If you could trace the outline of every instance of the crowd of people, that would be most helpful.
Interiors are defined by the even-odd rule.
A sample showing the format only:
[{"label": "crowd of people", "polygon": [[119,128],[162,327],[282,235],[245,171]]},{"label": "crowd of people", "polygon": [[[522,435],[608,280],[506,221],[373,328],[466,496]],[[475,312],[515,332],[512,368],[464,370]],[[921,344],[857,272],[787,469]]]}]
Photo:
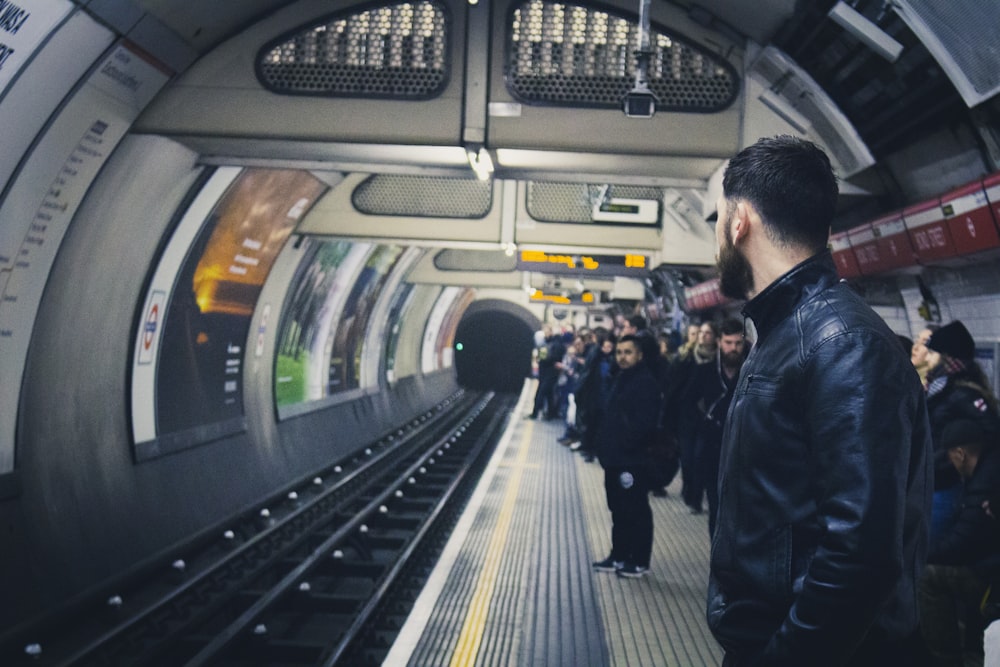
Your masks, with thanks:
[{"label": "crowd of people", "polygon": [[628,577],[640,577],[648,572],[652,542],[652,517],[647,496],[668,497],[666,488],[679,473],[682,481],[681,496],[692,514],[703,514],[707,502],[709,531],[713,530],[717,508],[716,484],[723,423],[746,352],[741,319],[690,325],[685,343],[679,345],[675,331],[653,332],[643,315],[618,316],[614,328],[575,329],[572,324],[546,325],[536,336],[534,358],[538,381],[530,419],[564,420],[566,428],[557,442],[582,455],[589,462],[599,460],[606,473],[606,490],[614,524],[613,552],[594,568]]},{"label": "crowd of people", "polygon": [[962,321],[927,327],[912,341],[894,333],[837,274],[827,244],[838,188],[827,156],[811,142],[778,136],[745,148],[726,166],[716,225],[720,287],[727,296],[746,301],[738,318],[689,325],[683,343],[674,331],[654,332],[642,316],[619,317],[613,329],[546,328],[535,342],[539,384],[530,418],[567,420],[560,442],[601,464],[611,521],[611,552],[592,567],[627,578],[643,577],[650,569],[654,528],[649,496],[664,496],[675,475],[682,475],[681,498],[692,513],[701,514],[707,501],[711,556],[705,620],[725,651],[724,667],[831,666],[1000,667],[1000,405],[977,359],[974,339]]}]

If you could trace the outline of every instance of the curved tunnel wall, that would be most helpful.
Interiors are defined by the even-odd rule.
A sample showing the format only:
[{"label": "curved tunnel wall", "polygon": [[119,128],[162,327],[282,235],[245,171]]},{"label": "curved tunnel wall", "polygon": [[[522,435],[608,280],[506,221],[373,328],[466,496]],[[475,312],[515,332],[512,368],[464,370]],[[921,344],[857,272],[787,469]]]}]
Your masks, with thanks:
[{"label": "curved tunnel wall", "polygon": [[[283,419],[276,414],[272,377],[276,326],[267,327],[266,351],[259,359],[252,352],[261,312],[256,312],[244,352],[244,396],[245,430],[170,454],[137,461],[134,455],[129,395],[135,333],[140,328],[149,272],[163,251],[176,211],[182,209],[205,175],[193,153],[166,139],[133,135],[123,141],[93,185],[68,230],[52,268],[38,312],[20,395],[16,445],[17,492],[0,501],[0,522],[5,534],[0,585],[8,602],[0,612],[0,629],[13,625],[135,568],[274,494],[427,409],[457,389],[453,368],[444,365],[422,374],[411,360],[412,371],[334,404]],[[260,298],[273,300],[274,320],[291,282],[265,286]],[[411,308],[406,323],[424,333],[427,313]],[[412,334],[399,345],[412,345],[420,339]],[[414,361],[420,353],[414,349],[401,356]],[[454,335],[436,330],[434,337]]]}]

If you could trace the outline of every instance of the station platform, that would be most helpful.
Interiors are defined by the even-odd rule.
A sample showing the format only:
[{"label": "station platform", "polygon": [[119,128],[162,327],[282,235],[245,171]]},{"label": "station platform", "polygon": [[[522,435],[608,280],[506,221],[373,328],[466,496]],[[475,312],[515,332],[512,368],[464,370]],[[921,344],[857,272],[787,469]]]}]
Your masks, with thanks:
[{"label": "station platform", "polygon": [[649,575],[636,580],[592,570],[591,563],[609,554],[611,518],[605,502],[602,469],[557,442],[564,429],[563,422],[526,420],[536,383],[529,381],[473,496],[383,665],[423,667],[562,665],[578,667],[599,666],[717,667],[722,661],[722,650],[709,633],[704,617],[709,551],[707,514],[692,515],[679,496],[679,476],[663,498],[650,497],[654,518],[654,545]]}]

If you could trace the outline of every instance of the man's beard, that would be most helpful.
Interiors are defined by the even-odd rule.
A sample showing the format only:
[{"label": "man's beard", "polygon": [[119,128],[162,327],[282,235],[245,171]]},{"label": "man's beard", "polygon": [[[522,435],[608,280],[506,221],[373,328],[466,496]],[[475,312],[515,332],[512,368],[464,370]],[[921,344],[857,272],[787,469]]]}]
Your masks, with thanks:
[{"label": "man's beard", "polygon": [[723,353],[721,361],[723,366],[731,370],[737,370],[741,367],[743,359],[743,352],[730,352],[728,353]]},{"label": "man's beard", "polygon": [[734,245],[731,239],[728,220],[725,232],[725,243],[719,250],[717,261],[720,283],[720,290],[725,296],[739,300],[746,299],[753,287],[753,276],[750,264]]}]

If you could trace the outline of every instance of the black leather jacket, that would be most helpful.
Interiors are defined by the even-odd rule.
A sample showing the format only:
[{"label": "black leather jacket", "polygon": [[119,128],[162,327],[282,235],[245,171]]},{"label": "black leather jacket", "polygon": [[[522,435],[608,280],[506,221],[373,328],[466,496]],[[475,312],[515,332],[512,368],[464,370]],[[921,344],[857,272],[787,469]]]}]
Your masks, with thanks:
[{"label": "black leather jacket", "polygon": [[754,323],[758,337],[743,367],[725,427],[721,462],[718,524],[713,538],[707,616],[711,630],[739,665],[814,667],[850,664],[851,655],[870,631],[889,640],[906,636],[917,626],[916,585],[926,557],[932,488],[931,446],[924,395],[916,373],[889,327],[838,276],[829,252],[822,252],[795,267],[745,305],[743,313]]}]

